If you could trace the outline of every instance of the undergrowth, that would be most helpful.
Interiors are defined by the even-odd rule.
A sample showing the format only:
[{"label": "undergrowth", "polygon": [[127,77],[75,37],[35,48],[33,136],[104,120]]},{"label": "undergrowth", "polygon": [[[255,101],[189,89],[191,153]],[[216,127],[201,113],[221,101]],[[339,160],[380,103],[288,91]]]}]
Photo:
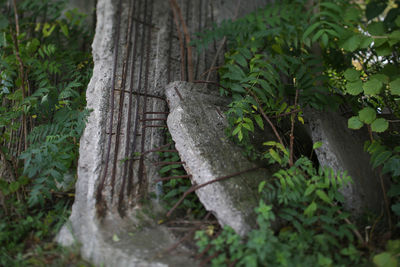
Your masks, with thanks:
[{"label": "undergrowth", "polygon": [[0,265],[5,266],[60,264],[81,261],[74,251],[63,252],[51,241],[69,215],[73,199],[80,137],[83,131],[89,111],[85,109],[85,90],[92,73],[92,58],[89,50],[93,32],[88,27],[85,16],[76,10],[65,10],[66,1],[33,1],[29,0],[17,1],[0,0],[0,132]]},{"label": "undergrowth", "polygon": [[[249,135],[254,132],[256,127],[272,129],[276,140],[265,140],[265,152],[261,157],[281,166],[280,170],[260,184],[259,191],[262,200],[256,209],[258,226],[243,239],[227,227],[219,234],[203,232],[197,232],[197,242],[200,252],[215,266],[335,266],[362,265],[372,261],[377,266],[397,266],[400,253],[399,227],[399,157],[400,133],[396,125],[399,121],[400,75],[399,71],[400,11],[399,1],[317,1],[287,0],[278,1],[235,21],[225,21],[202,33],[192,43],[200,50],[214,40],[220,40],[225,35],[227,51],[224,64],[218,68],[220,77],[219,86],[221,94],[233,97],[227,113],[229,124],[229,135],[245,146],[249,146]],[[362,223],[375,226],[375,222],[380,220],[387,227],[378,232],[374,228],[368,234],[361,231],[343,207],[344,199],[338,190],[352,180],[346,174],[336,173],[331,169],[315,166],[306,156],[295,153],[296,125],[304,123],[303,111],[307,108],[322,110],[344,110],[348,119],[348,128],[356,130],[364,128],[370,141],[365,144],[365,150],[371,154],[371,167],[381,173],[377,179],[383,180],[383,175],[389,176],[392,184],[386,195],[385,220],[375,213],[374,219]],[[384,238],[374,236],[382,232],[393,239],[383,246],[375,241],[386,243]],[[283,121],[289,126],[286,130],[277,126]],[[313,149],[318,149],[322,143],[315,143]]]}]

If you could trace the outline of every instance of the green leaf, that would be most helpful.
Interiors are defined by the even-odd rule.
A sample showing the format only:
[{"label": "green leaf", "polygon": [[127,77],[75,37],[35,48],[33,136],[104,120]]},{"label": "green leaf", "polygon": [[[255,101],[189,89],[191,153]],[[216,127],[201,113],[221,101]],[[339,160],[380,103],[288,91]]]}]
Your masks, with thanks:
[{"label": "green leaf", "polygon": [[314,184],[310,184],[312,185],[309,185],[305,191],[304,196],[307,196],[311,194],[316,188]]},{"label": "green leaf", "polygon": [[234,92],[242,93],[246,93],[246,91],[240,84],[234,83],[231,86],[231,90]]},{"label": "green leaf", "polygon": [[120,239],[117,234],[114,234],[112,238],[113,241],[115,242],[119,242],[120,240]]},{"label": "green leaf", "polygon": [[323,191],[319,189],[315,191],[317,192],[316,193],[318,197],[322,200],[327,203],[331,203],[331,201],[327,194]]},{"label": "green leaf", "polygon": [[277,162],[278,162],[280,165],[282,161],[279,155],[275,150],[271,148],[270,150],[269,148],[269,153],[272,158]]},{"label": "green leaf", "polygon": [[398,261],[397,261],[396,257],[391,254],[387,252],[383,252],[373,257],[373,262],[379,267],[397,267],[397,265]]},{"label": "green leaf", "polygon": [[323,143],[320,141],[318,141],[313,144],[313,149],[317,149],[321,147]]},{"label": "green leaf", "polygon": [[364,83],[363,86],[364,93],[367,95],[374,95],[379,94],[381,90],[383,85],[381,81],[377,79],[370,79],[370,80]]},{"label": "green leaf", "polygon": [[265,186],[266,182],[267,181],[262,181],[259,185],[258,187],[258,191],[260,194]]},{"label": "green leaf", "polygon": [[385,28],[383,22],[373,22],[368,25],[367,29],[370,34],[376,36],[380,36],[385,35]]},{"label": "green leaf", "polygon": [[393,51],[392,47],[388,44],[384,44],[386,45],[381,46],[377,48],[376,47],[376,52],[378,56],[388,56],[392,55]]},{"label": "green leaf", "polygon": [[2,31],[8,27],[9,23],[7,17],[2,14],[0,14],[0,31]]},{"label": "green leaf", "polygon": [[385,161],[391,157],[392,153],[389,151],[385,151],[381,152],[378,156],[377,155],[373,162],[372,167],[373,169],[377,167],[378,166],[382,165]]},{"label": "green leaf", "polygon": [[309,27],[308,27],[304,33],[302,39],[303,37],[303,40],[307,38],[308,36],[309,35],[318,27],[321,25],[321,22],[317,22],[313,24]]},{"label": "green leaf", "polygon": [[346,84],[346,92],[349,94],[353,95],[357,95],[363,91],[362,85],[362,81],[360,80],[359,80],[355,82],[350,82]]},{"label": "green leaf", "polygon": [[392,95],[400,95],[400,78],[398,78],[393,81],[389,83],[390,91]]},{"label": "green leaf", "polygon": [[311,217],[317,209],[317,204],[313,201],[304,211],[304,215]]},{"label": "green leaf", "polygon": [[389,35],[389,42],[390,46],[393,46],[400,41],[400,30],[397,30],[393,32]]},{"label": "green leaf", "polygon": [[361,72],[356,70],[352,68],[348,68],[344,73],[344,76],[347,81],[352,82],[358,81],[360,78],[360,76]]},{"label": "green leaf", "polygon": [[383,118],[379,118],[374,121],[373,121],[371,125],[371,129],[372,131],[380,133],[386,131],[388,128],[389,124],[387,120]]},{"label": "green leaf", "polygon": [[354,51],[360,46],[362,39],[360,35],[354,35],[349,38],[342,44],[342,48],[347,51],[353,52]]},{"label": "green leaf", "polygon": [[260,115],[258,114],[254,116],[254,118],[258,126],[262,129],[264,129],[264,124],[262,119]]},{"label": "green leaf", "polygon": [[375,74],[370,76],[370,80],[376,79],[385,84],[388,83],[389,79],[389,77],[388,76],[384,74],[378,73],[379,74]]},{"label": "green leaf", "polygon": [[369,107],[365,107],[365,108],[359,111],[359,117],[360,121],[361,121],[367,124],[371,124],[376,118],[376,111],[374,109]]}]

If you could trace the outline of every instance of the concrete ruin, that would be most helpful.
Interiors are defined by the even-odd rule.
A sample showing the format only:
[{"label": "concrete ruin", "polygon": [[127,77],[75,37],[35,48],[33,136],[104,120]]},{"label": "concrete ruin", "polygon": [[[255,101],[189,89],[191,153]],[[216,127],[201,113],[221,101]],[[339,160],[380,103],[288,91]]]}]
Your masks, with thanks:
[{"label": "concrete ruin", "polygon": [[[164,93],[164,86],[171,81],[187,79],[185,44],[182,49],[182,33],[177,30],[168,0],[143,0],[127,1],[98,0],[97,5],[97,21],[95,37],[92,45],[94,64],[93,75],[87,89],[87,107],[92,110],[80,143],[80,154],[75,199],[70,218],[57,237],[57,241],[65,246],[79,244],[82,256],[99,266],[185,266],[195,263],[185,248],[177,248],[178,258],[160,253],[163,248],[167,248],[177,240],[166,229],[154,222],[157,217],[157,203],[144,204],[139,200],[151,192],[158,192],[154,182],[158,177],[158,168],[153,165],[158,160],[157,154],[148,152],[164,144],[165,124],[167,109]],[[191,34],[202,30],[223,19],[242,15],[268,2],[260,0],[238,1],[239,6],[223,0],[213,1],[209,0],[189,1],[178,1],[181,14]],[[212,64],[218,44],[210,46],[206,54],[196,54],[193,50],[194,79],[201,79],[202,75]]]},{"label": "concrete ruin", "polygon": [[[98,0],[96,34],[92,45],[94,64],[93,76],[87,89],[87,107],[92,110],[80,143],[80,155],[75,200],[70,218],[56,239],[63,245],[81,244],[81,256],[100,266],[181,266],[196,265],[188,250],[182,247],[177,248],[178,256],[165,255],[161,252],[176,242],[176,238],[164,227],[155,222],[159,215],[156,202],[143,205],[139,199],[150,192],[159,193],[154,182],[159,177],[154,162],[159,161],[156,153],[147,153],[164,145],[164,140],[168,110],[165,95],[165,88],[170,82],[188,79],[187,55],[182,33],[177,30],[169,2],[164,0],[143,0],[127,1]],[[168,119],[168,125],[186,168],[195,183],[199,184],[221,177],[253,168],[254,164],[244,159],[239,150],[224,138],[223,129],[226,124],[223,113],[223,106],[227,101],[210,92],[204,85],[196,86],[186,83],[171,83],[166,90],[172,114]],[[202,188],[196,192],[206,208],[214,213],[221,224],[231,226],[242,236],[255,225],[253,209],[258,203],[255,192],[260,178],[269,175],[268,171],[259,169]],[[349,155],[347,145],[340,142],[343,134],[335,129],[348,131],[346,126],[327,124],[331,119],[316,113],[309,121],[313,141],[324,141],[324,145],[317,153],[320,164],[332,166],[336,170],[351,169],[350,174],[356,182],[349,193],[354,199],[356,210],[364,209],[360,205],[368,200],[376,202],[372,189],[378,192],[376,184],[364,183],[366,176],[375,179],[367,169],[368,157],[364,155],[362,161],[358,155]],[[192,1],[178,0],[181,16],[185,21],[191,35],[225,19],[241,16],[246,13],[266,4],[268,0],[238,1],[239,5],[225,0],[202,0]],[[212,44],[206,53],[200,54],[193,53],[194,79],[202,79],[206,70],[212,67],[218,44]],[[355,157],[359,165],[350,166],[349,157]],[[348,142],[358,144],[357,137],[349,137]],[[365,191],[358,187],[369,187]],[[207,125],[209,130],[203,129]]]},{"label": "concrete ruin", "polygon": [[347,127],[347,119],[336,113],[329,111],[306,110],[304,114],[306,119],[310,135],[314,143],[320,141],[322,142],[322,146],[315,150],[318,160],[321,166],[327,166],[339,173],[346,171],[348,175],[352,177],[354,182],[344,187],[341,191],[345,199],[345,208],[355,216],[360,215],[365,212],[374,212],[379,215],[384,208],[384,200],[378,173],[377,171],[373,171],[370,164],[370,156],[363,150],[364,142],[368,140],[368,132],[364,130],[353,131]]},{"label": "concrete ruin", "polygon": [[219,177],[226,177],[237,174],[227,180],[210,184],[195,192],[206,209],[214,214],[221,225],[229,225],[239,234],[243,236],[256,226],[256,215],[253,208],[259,204],[258,183],[272,175],[271,170],[263,169],[254,169],[258,166],[248,160],[239,147],[226,137],[225,130],[228,125],[224,113],[230,100],[219,96],[217,91],[208,89],[202,85],[183,82],[174,82],[167,86],[166,93],[170,111],[168,118],[168,128],[175,143],[176,148],[179,152],[181,160],[185,162],[184,167],[188,173],[192,175],[191,179],[192,183],[200,185],[211,181]]}]

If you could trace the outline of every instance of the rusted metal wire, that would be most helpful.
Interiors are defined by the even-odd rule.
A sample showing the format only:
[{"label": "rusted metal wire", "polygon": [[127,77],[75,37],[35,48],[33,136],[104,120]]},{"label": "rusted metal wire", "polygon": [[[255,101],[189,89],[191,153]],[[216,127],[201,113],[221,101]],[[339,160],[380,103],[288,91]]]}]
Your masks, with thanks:
[{"label": "rusted metal wire", "polygon": [[[140,49],[139,56],[140,54],[140,59],[137,88],[139,89],[138,94],[142,94],[141,89],[142,91],[142,74],[144,58],[145,42],[145,32],[146,34],[144,24],[141,31],[141,38]],[[139,121],[139,110],[141,99],[137,97],[135,112],[133,132],[134,132],[131,151],[134,153],[136,149],[136,143],[138,135]],[[134,188],[133,165],[133,158],[129,162],[128,172],[128,176],[127,181],[128,179],[127,194],[128,196],[132,196],[133,192],[135,192]],[[147,1],[145,1],[143,16],[143,21],[146,21],[147,9]],[[133,86],[133,77],[134,73],[132,72],[132,76],[131,86]],[[140,134],[141,138],[145,138],[143,134]],[[138,28],[136,35],[139,31]]]},{"label": "rusted metal wire", "polygon": [[174,162],[157,162],[152,165],[157,166],[172,165],[182,165],[186,163],[187,162],[181,161],[178,161]]},{"label": "rusted metal wire", "polygon": [[[111,174],[111,201],[113,201],[115,184],[116,173],[117,171],[120,142],[120,135],[122,124],[122,119],[125,96],[124,94],[120,94],[119,99],[118,113],[117,120],[116,133],[116,137],[114,147],[114,156],[112,169]],[[132,42],[131,42],[133,27],[133,13],[134,9],[133,4],[135,3],[130,2],[128,13],[128,25],[126,37],[125,41],[126,43],[126,56],[123,62],[122,73],[122,78],[120,92],[125,92],[126,80],[128,73],[128,65],[131,55],[131,48]]]},{"label": "rusted metal wire", "polygon": [[[117,21],[115,37],[114,42],[114,52],[113,65],[112,84],[110,92],[110,121],[108,133],[112,133],[113,124],[114,104],[114,95],[115,83],[117,68],[119,49],[120,30],[121,20],[121,16],[117,16]],[[106,162],[101,179],[96,195],[97,209],[97,215],[101,215],[106,208],[102,200],[102,195],[108,170],[108,163],[110,159],[111,143],[112,139],[112,135],[108,135],[107,148],[105,162]],[[122,4],[122,0],[119,0],[117,11],[118,14],[121,10]]]},{"label": "rusted metal wire", "polygon": [[[138,177],[138,184],[139,198],[145,196],[147,192],[145,175],[144,156],[142,155],[139,160]],[[146,59],[145,80],[144,87],[145,91],[144,92],[146,95],[148,92],[148,79],[150,60],[150,49],[151,31],[151,27],[147,27],[147,40]],[[149,126],[142,125],[141,149],[140,150],[141,153],[145,152],[145,138],[146,128]],[[145,94],[142,112],[143,114],[143,119],[146,119],[147,103],[147,97]],[[153,0],[150,0],[150,15],[148,16],[151,23],[153,11]],[[147,0],[145,3],[147,4]]]},{"label": "rusted metal wire", "polygon": [[196,185],[196,184],[189,188],[180,199],[168,212],[166,216],[169,217],[173,212],[183,201],[186,197],[186,196],[195,191],[201,188],[210,184],[224,180],[240,175],[244,173],[250,172],[262,168],[260,167],[252,167],[254,168],[247,169],[243,171],[236,172],[232,174],[220,177],[217,178],[209,181],[202,184]]},{"label": "rusted metal wire", "polygon": [[[132,58],[130,64],[130,77],[128,103],[128,109],[126,131],[125,145],[125,149],[124,158],[131,158],[127,161],[124,161],[122,173],[122,181],[121,188],[119,193],[118,206],[118,210],[121,216],[125,216],[125,207],[124,203],[125,189],[127,183],[127,179],[129,179],[130,168],[128,167],[132,165],[133,161],[130,150],[130,136],[131,132],[130,130],[131,126],[132,108],[134,90],[133,89],[135,66],[137,51],[138,39],[139,23],[136,23],[134,31],[133,50]],[[137,13],[137,16],[140,16],[141,4],[141,0],[137,8],[137,1],[133,1],[133,11]],[[136,136],[135,132],[133,136]]]}]

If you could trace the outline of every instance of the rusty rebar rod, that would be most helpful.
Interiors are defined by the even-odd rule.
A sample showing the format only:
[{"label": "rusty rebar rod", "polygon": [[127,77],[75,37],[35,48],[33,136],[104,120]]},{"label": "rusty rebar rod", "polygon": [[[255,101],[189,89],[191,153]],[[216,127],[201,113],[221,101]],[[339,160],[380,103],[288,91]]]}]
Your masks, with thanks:
[{"label": "rusty rebar rod", "polygon": [[189,188],[174,206],[169,210],[166,216],[169,217],[172,213],[183,201],[186,197],[186,196],[195,191],[201,188],[210,184],[228,179],[242,174],[248,172],[256,170],[262,168],[260,167],[252,167],[254,168],[247,169],[243,171],[241,171],[228,175],[220,177],[217,178],[209,181],[202,184],[196,185],[196,184]]},{"label": "rusty rebar rod", "polygon": [[[147,103],[148,83],[149,70],[150,62],[150,51],[151,31],[151,27],[147,27],[147,38],[146,59],[145,78],[144,89],[145,89],[144,93],[146,94],[144,97],[142,113],[143,113],[143,119],[146,119]],[[139,198],[143,197],[147,192],[142,191],[147,189],[144,186],[144,182],[146,182],[144,178],[145,173],[144,158],[143,153],[139,159],[138,178],[139,194]],[[145,152],[145,136],[147,125],[146,127],[143,123],[142,127],[141,146],[141,153]],[[150,11],[149,20],[151,25],[153,10],[153,0],[150,0]]]},{"label": "rusty rebar rod", "polygon": [[[121,188],[119,193],[118,206],[118,210],[121,216],[125,216],[125,208],[123,204],[125,189],[127,183],[129,188],[130,175],[131,171],[130,168],[133,163],[133,160],[130,156],[130,138],[131,130],[130,132],[131,124],[132,111],[133,93],[133,86],[135,69],[135,65],[137,53],[139,23],[135,23],[133,46],[132,50],[133,50],[132,58],[130,64],[130,77],[128,103],[128,109],[126,129],[125,148],[124,158],[130,158],[129,161],[125,161],[123,165],[122,179],[122,183]],[[133,12],[135,13],[137,9],[137,16],[140,16],[141,0],[137,8],[137,1],[133,0]],[[128,40],[129,42],[132,40]]]},{"label": "rusty rebar rod", "polygon": [[[120,145],[120,136],[122,124],[122,119],[124,107],[125,96],[122,94],[120,94],[119,99],[119,103],[117,121],[116,131],[116,135],[114,147],[114,156],[112,169],[111,174],[111,202],[113,202],[116,175],[117,171],[118,161],[118,157]],[[126,52],[126,56],[123,62],[122,72],[121,91],[125,91],[127,75],[128,75],[128,63],[130,59],[131,55],[131,50],[132,42],[131,42],[133,27],[133,12],[134,10],[133,3],[131,2],[128,9],[128,25],[125,40],[126,45],[125,46]],[[122,173],[122,178],[124,175]],[[126,164],[126,162],[123,163]]]},{"label": "rusty rebar rod", "polygon": [[[116,74],[117,68],[117,64],[119,52],[119,45],[118,47],[120,35],[121,16],[117,16],[117,20],[116,31],[114,39],[114,48],[113,67],[112,80],[112,84],[110,92],[110,115],[109,128],[108,133],[112,133],[113,124],[114,104],[114,95]],[[100,215],[105,211],[105,206],[104,208],[105,203],[101,203],[102,201],[102,192],[104,187],[109,165],[111,147],[112,135],[109,135],[107,142],[107,148],[105,160],[106,164],[105,165],[99,186],[97,189],[96,197],[97,205],[97,214]],[[121,11],[122,4],[122,0],[119,0],[117,12]]]}]

